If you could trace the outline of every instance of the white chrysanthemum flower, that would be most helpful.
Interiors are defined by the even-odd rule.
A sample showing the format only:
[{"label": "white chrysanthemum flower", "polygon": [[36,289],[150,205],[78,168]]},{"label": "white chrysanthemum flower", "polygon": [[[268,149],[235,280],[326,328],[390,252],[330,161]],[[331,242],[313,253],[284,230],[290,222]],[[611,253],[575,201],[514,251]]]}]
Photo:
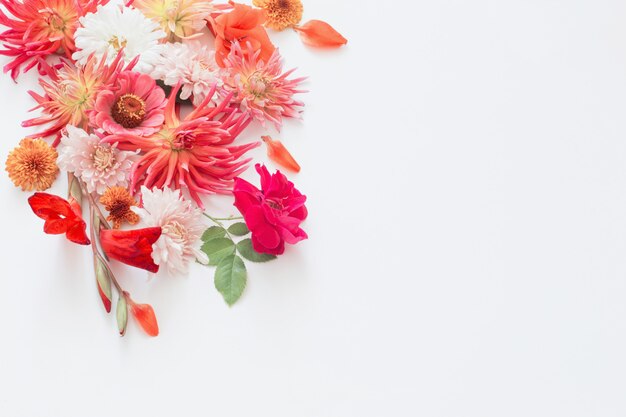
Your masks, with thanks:
[{"label": "white chrysanthemum flower", "polygon": [[81,26],[75,31],[75,43],[77,50],[72,56],[80,65],[84,65],[91,54],[99,58],[106,54],[107,62],[111,62],[122,48],[124,49],[124,57],[126,64],[138,56],[141,56],[134,70],[140,72],[148,73],[153,69],[153,64],[159,55],[159,41],[167,35],[160,28],[159,24],[145,17],[139,10],[121,5],[114,1],[99,7],[95,13],[89,13],[80,19]]},{"label": "white chrysanthemum flower", "polygon": [[180,96],[184,101],[193,95],[192,101],[195,106],[200,106],[215,83],[219,88],[222,84],[222,70],[215,61],[215,53],[208,45],[198,41],[190,41],[183,43],[169,43],[161,46],[161,53],[154,65],[154,69],[150,74],[153,78],[162,80],[166,85],[175,86],[180,80],[181,84]]},{"label": "white chrysanthemum flower", "polygon": [[130,172],[135,159],[135,153],[118,150],[115,145],[101,144],[98,136],[88,133],[81,129],[71,125],[66,126],[67,133],[62,136],[61,141],[57,149],[59,155],[57,161],[59,168],[73,173],[86,184],[87,191],[103,194],[108,187],[120,186],[127,187]]},{"label": "white chrysanthemum flower", "polygon": [[169,275],[187,274],[189,263],[197,260],[202,263],[208,263],[208,256],[201,251],[201,236],[206,227],[204,224],[202,210],[196,207],[193,203],[182,198],[180,191],[176,191],[169,188],[148,190],[144,185],[141,189],[143,208],[132,207],[133,211],[138,214],[147,227],[162,227],[162,234],[153,247],[152,256],[155,264],[166,267]]}]

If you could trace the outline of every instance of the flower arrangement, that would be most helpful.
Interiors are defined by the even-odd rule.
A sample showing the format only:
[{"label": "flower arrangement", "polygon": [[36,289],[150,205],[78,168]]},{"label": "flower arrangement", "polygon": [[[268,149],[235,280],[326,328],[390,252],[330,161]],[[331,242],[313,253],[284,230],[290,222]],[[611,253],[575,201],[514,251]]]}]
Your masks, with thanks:
[{"label": "flower arrangement", "polygon": [[[229,306],[237,301],[245,289],[247,277],[245,262],[267,262],[284,253],[287,246],[308,238],[301,226],[307,217],[306,198],[281,171],[271,173],[263,163],[255,163],[259,186],[239,178],[253,160],[245,154],[264,143],[269,158],[287,171],[299,173],[300,166],[282,143],[265,134],[258,140],[241,143],[240,138],[251,123],[279,131],[287,119],[300,119],[304,103],[299,100],[305,78],[292,76],[293,70],[284,71],[280,53],[270,39],[270,32],[292,28],[308,46],[334,48],[347,44],[346,39],[324,21],[312,20],[300,26],[304,10],[301,0],[254,0],[252,6],[233,2],[218,4],[210,0],[130,0],[124,3],[112,0],[0,0],[0,24],[8,28],[0,34],[1,53],[11,60],[4,68],[16,81],[20,74],[38,68],[40,92],[30,91],[40,115],[21,124],[25,127],[41,127],[37,134],[23,139],[7,157],[6,170],[13,183],[24,191],[36,191],[27,199],[33,213],[44,221],[44,233],[63,235],[71,242],[92,247],[96,287],[107,312],[111,312],[116,292],[116,317],[120,335],[125,335],[130,314],[150,337],[160,333],[152,306],[134,301],[111,270],[111,262],[119,262],[154,273],[162,271],[169,275],[185,274],[193,261],[215,267],[214,284]],[[217,194],[231,195],[239,215],[218,219],[205,211],[204,201]],[[44,192],[58,179],[61,170],[68,174],[67,199]]]}]

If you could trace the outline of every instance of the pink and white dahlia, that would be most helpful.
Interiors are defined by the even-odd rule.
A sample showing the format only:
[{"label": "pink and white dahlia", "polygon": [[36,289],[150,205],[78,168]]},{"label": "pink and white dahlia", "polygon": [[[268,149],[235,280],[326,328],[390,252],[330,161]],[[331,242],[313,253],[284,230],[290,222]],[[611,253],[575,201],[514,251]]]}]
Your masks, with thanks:
[{"label": "pink and white dahlia", "polygon": [[117,0],[99,7],[95,13],[89,13],[80,19],[81,26],[75,31],[75,44],[77,51],[71,56],[82,66],[91,55],[95,55],[99,59],[112,59],[120,51],[124,51],[124,60],[128,63],[139,56],[139,60],[134,70],[145,73],[151,72],[153,61],[158,57],[159,43],[165,36],[158,24],[147,18],[138,10],[121,5]]},{"label": "pink and white dahlia", "polygon": [[57,161],[59,168],[73,173],[85,183],[88,192],[95,192],[101,196],[107,188],[117,186],[128,187],[131,169],[136,156],[134,152],[119,151],[115,145],[101,143],[99,137],[93,134],[89,134],[82,129],[68,125],[57,149],[59,156]]},{"label": "pink and white dahlia", "polygon": [[181,86],[180,98],[187,101],[191,96],[194,106],[200,105],[204,100],[214,84],[222,86],[222,70],[215,61],[215,53],[212,48],[198,41],[192,41],[184,43],[168,43],[162,46],[160,57],[155,62],[154,69],[151,74],[154,78],[162,80],[166,85],[175,86],[180,82]]},{"label": "pink and white dahlia", "polygon": [[160,227],[162,231],[161,236],[153,245],[152,257],[155,264],[166,268],[170,275],[186,274],[190,262],[198,261],[205,264],[209,261],[207,255],[201,251],[201,236],[206,227],[203,221],[203,213],[189,201],[183,199],[180,192],[167,188],[150,190],[143,186],[141,190],[142,200],[142,208],[132,207],[133,211],[140,216],[142,222],[148,227]]},{"label": "pink and white dahlia", "polygon": [[102,140],[107,143],[117,143],[120,150],[141,151],[140,158],[133,167],[131,174],[131,190],[137,190],[142,184],[150,189],[154,187],[161,188],[185,189],[198,205],[204,207],[200,195],[219,193],[225,194],[231,191],[234,179],[246,169],[250,159],[240,159],[247,151],[258,146],[259,142],[242,145],[232,145],[235,139],[248,124],[250,120],[248,116],[239,112],[231,106],[230,95],[217,105],[210,105],[216,90],[214,86],[203,102],[181,121],[177,115],[175,99],[181,86],[176,86],[171,92],[165,112],[165,122],[161,130],[150,136],[146,137],[125,133],[107,136]]},{"label": "pink and white dahlia", "polygon": [[115,84],[109,88],[101,90],[96,97],[93,109],[90,113],[90,121],[93,126],[103,129],[105,132],[115,134],[125,133],[143,136],[150,135],[160,130],[164,120],[164,110],[167,102],[164,91],[158,86],[153,78],[145,74],[129,71],[123,71],[117,78]]},{"label": "pink and white dahlia", "polygon": [[260,50],[255,51],[248,42],[246,54],[242,50],[241,45],[237,42],[233,42],[228,56],[223,62],[228,75],[224,78],[224,90],[234,93],[233,100],[239,104],[242,112],[250,113],[253,117],[264,125],[266,120],[272,123],[280,130],[283,118],[300,118],[300,108],[305,104],[293,98],[294,94],[306,92],[298,89],[299,84],[307,78],[286,79],[295,69],[282,73],[281,57],[276,49],[273,53],[267,63],[259,59]]}]

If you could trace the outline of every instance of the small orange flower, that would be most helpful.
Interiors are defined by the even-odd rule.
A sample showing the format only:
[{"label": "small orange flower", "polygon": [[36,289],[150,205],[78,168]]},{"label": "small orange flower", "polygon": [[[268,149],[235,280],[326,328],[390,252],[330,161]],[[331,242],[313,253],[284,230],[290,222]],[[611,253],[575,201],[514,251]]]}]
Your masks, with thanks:
[{"label": "small orange flower", "polygon": [[253,0],[254,5],[263,9],[266,11],[266,19],[265,26],[278,31],[281,31],[289,27],[292,27],[296,25],[301,21],[303,13],[303,6],[301,0]]},{"label": "small orange flower", "polygon": [[45,190],[51,187],[59,172],[56,162],[58,155],[56,150],[51,147],[48,143],[41,139],[26,138],[21,140],[19,146],[14,149],[8,156],[6,163],[6,170],[16,187],[21,187],[23,191],[30,191],[34,190],[41,191]]},{"label": "small orange flower", "polygon": [[133,198],[126,188],[119,186],[108,188],[100,198],[100,202],[109,213],[107,220],[113,222],[113,229],[118,229],[125,221],[132,225],[137,224],[139,220],[139,216],[131,210],[131,206],[137,206],[137,202]]}]

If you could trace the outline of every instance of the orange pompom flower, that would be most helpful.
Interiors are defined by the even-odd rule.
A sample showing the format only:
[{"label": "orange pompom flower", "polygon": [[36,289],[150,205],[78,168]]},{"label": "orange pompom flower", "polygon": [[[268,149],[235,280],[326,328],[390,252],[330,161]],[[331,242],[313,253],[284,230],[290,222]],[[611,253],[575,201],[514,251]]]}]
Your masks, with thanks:
[{"label": "orange pompom flower", "polygon": [[266,19],[265,26],[275,30],[281,31],[289,27],[292,27],[296,25],[301,21],[303,13],[303,6],[301,0],[253,0],[253,4],[257,7],[264,9],[266,13]]},{"label": "orange pompom flower", "polygon": [[35,190],[42,191],[51,187],[59,172],[56,162],[58,155],[56,150],[51,147],[48,143],[41,139],[26,138],[21,140],[19,146],[14,149],[8,156],[6,163],[6,169],[10,178],[17,187],[21,187],[23,191],[31,191]]},{"label": "orange pompom flower", "polygon": [[100,202],[109,213],[107,220],[113,222],[113,228],[118,229],[122,224],[126,222],[132,225],[138,224],[139,216],[131,210],[131,207],[137,206],[137,203],[126,188],[118,186],[108,188],[100,198]]}]

